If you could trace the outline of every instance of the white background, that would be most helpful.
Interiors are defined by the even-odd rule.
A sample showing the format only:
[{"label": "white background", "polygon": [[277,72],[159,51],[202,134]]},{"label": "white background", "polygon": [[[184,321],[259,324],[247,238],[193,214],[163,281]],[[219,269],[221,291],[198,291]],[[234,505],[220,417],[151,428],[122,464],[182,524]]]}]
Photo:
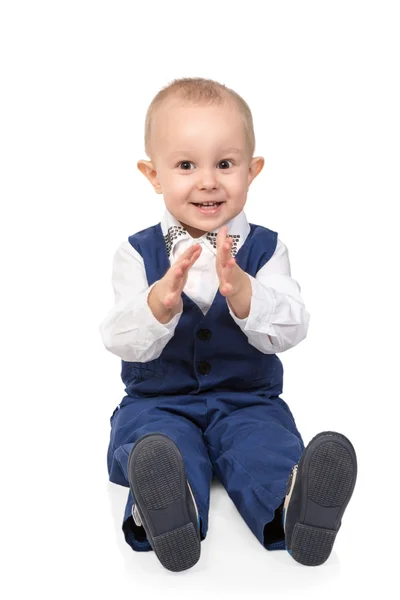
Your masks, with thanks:
[{"label": "white background", "polygon": [[[1,109],[1,316],[2,490],[1,495],[2,597],[7,598],[233,598],[351,598],[354,594],[395,597],[398,593],[398,388],[398,301],[399,105],[399,3],[386,1],[182,2],[3,1],[0,11]],[[256,135],[256,155],[265,156],[265,168],[250,188],[246,211],[249,220],[277,231],[289,250],[293,276],[299,283],[312,319],[307,339],[280,357],[285,367],[284,394],[306,443],[321,429],[338,430],[351,438],[358,453],[359,478],[329,561],[319,567],[303,567],[284,552],[267,552],[252,534],[218,481],[212,485],[209,534],[202,544],[202,557],[194,568],[178,575],[162,569],[153,552],[136,554],[124,541],[121,526],[128,489],[109,483],[106,465],[110,415],[123,396],[119,359],[103,349],[98,326],[112,305],[111,270],[114,251],[130,234],[160,221],[164,203],[135,165],[144,156],[144,112],[157,92],[176,77],[211,77],[240,92],[252,109]]]}]

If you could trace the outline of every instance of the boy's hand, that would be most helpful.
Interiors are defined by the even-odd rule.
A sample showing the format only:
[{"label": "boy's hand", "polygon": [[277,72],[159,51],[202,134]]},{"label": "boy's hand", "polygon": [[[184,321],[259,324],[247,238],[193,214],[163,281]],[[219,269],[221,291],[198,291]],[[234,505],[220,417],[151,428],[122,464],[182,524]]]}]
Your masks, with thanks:
[{"label": "boy's hand", "polygon": [[236,259],[231,256],[232,238],[227,237],[228,226],[224,226],[219,230],[216,240],[217,248],[216,265],[216,269],[219,280],[219,290],[222,295],[226,297],[232,296],[238,292],[243,281],[243,275],[244,273],[236,263]]},{"label": "boy's hand", "polygon": [[148,298],[148,303],[154,315],[160,322],[165,323],[169,321],[176,314],[180,312],[182,304],[181,297],[182,292],[187,280],[189,270],[201,254],[202,248],[200,244],[194,244],[185,251],[179,259],[172,265],[163,278],[158,281],[151,291]]},{"label": "boy's hand", "polygon": [[201,254],[202,248],[200,244],[195,244],[187,249],[182,255],[167,272],[157,285],[159,286],[158,292],[162,302],[166,307],[171,309],[180,304],[181,294],[187,281],[188,273],[191,267]]}]

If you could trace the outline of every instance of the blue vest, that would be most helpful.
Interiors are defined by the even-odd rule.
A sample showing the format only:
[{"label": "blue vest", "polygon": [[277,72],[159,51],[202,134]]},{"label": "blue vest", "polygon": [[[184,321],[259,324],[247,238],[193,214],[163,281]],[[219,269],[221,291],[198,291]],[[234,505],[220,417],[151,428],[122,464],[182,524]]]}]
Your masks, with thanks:
[{"label": "blue vest", "polygon": [[[282,393],[283,369],[280,359],[274,354],[265,354],[249,344],[247,337],[229,314],[226,298],[218,290],[206,315],[201,310],[186,294],[182,293],[183,311],[173,336],[157,359],[142,363],[122,361],[121,377],[128,395],[134,397],[144,397],[160,395],[198,394],[212,390],[263,390],[274,396]],[[129,241],[143,259],[149,285],[162,278],[171,266],[160,223],[128,237]],[[277,245],[278,234],[259,225],[250,224],[250,233],[236,255],[236,263],[253,278],[273,255]]]}]

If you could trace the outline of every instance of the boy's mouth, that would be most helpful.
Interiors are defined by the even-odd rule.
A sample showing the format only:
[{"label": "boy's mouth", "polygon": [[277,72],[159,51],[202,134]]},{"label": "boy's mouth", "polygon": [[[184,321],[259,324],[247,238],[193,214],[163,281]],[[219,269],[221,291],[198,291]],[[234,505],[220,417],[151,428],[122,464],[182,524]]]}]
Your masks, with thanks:
[{"label": "boy's mouth", "polygon": [[198,210],[203,214],[214,214],[219,211],[220,207],[224,202],[220,201],[222,202],[212,202],[196,203],[192,203],[196,208]]}]

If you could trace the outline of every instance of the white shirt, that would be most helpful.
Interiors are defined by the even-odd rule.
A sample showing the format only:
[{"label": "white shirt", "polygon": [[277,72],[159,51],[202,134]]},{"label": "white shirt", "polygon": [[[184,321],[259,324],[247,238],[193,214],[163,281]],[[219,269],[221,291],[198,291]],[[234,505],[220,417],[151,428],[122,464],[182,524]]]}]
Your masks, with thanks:
[{"label": "white shirt", "polygon": [[[126,239],[114,254],[112,278],[115,300],[114,305],[99,327],[103,342],[108,350],[127,362],[145,362],[158,358],[173,335],[182,313],[178,313],[166,324],[160,323],[154,316],[147,302],[148,295],[156,282],[149,286],[142,257]],[[278,239],[277,247],[272,257],[257,273],[255,278],[249,275],[252,291],[249,316],[243,319],[237,318],[227,303],[230,315],[247,337],[249,343],[260,351],[267,354],[282,352],[296,345],[306,337],[310,316],[304,305],[299,284],[291,276],[289,259],[287,247]],[[191,245],[198,243],[202,245],[202,253],[189,271],[187,281],[183,291],[194,301],[205,315],[211,305],[219,286],[216,270],[216,241],[217,229],[198,238],[192,238],[179,222],[165,209],[161,224],[171,264]],[[245,241],[251,229],[243,211],[228,223],[228,235],[232,235],[234,240],[232,251],[234,257]]]}]

